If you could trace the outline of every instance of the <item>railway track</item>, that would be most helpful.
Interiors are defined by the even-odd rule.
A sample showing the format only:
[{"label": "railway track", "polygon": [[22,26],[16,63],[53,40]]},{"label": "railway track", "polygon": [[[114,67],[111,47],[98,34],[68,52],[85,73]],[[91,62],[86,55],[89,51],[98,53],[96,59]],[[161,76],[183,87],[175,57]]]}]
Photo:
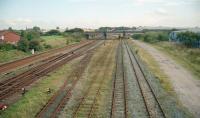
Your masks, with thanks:
[{"label": "railway track", "polygon": [[38,54],[37,54],[23,58],[23,59],[16,60],[11,62],[5,63],[0,65],[0,73],[5,73],[11,70],[15,69],[19,67],[21,67],[25,65],[30,64],[36,61],[36,60],[40,60],[54,55],[57,53],[59,53],[68,49],[74,48],[75,47],[81,44],[87,43],[89,41],[82,41],[81,43],[77,44],[73,44],[65,47],[54,49]]},{"label": "railway track", "polygon": [[[71,93],[74,88],[79,80],[80,80],[81,76],[83,73],[88,64],[90,59],[92,55],[92,52],[88,52],[85,57],[81,60],[79,65],[76,69],[68,78],[75,78],[72,82],[71,86],[68,88],[67,89],[68,81],[68,80],[65,81],[63,85],[51,98],[47,103],[40,111],[36,116],[36,118],[50,117],[53,118],[57,116],[71,97]],[[51,111],[53,112],[48,112]]]},{"label": "railway track", "polygon": [[122,41],[120,41],[120,43],[118,47],[118,52],[116,58],[116,62],[115,77],[113,83],[112,99],[112,103],[110,115],[110,118],[126,118],[128,117],[127,104],[127,91],[126,93],[127,85],[125,75],[123,55],[124,55],[123,52]]},{"label": "railway track", "polygon": [[[109,81],[106,79],[105,72],[100,72],[98,70],[94,78],[91,79],[89,83],[89,86],[85,92],[84,92],[82,97],[78,102],[73,108],[73,113],[71,115],[72,118],[77,118],[82,117],[93,118],[102,117],[102,114],[98,111],[101,106],[100,105],[101,98],[106,89],[104,85]],[[101,67],[101,70],[105,70],[107,69],[107,65],[109,65],[109,60],[112,55],[112,51],[108,51],[110,52],[104,54],[103,57],[99,58],[100,61],[101,59],[101,64],[97,64],[96,67]],[[103,65],[103,66],[101,65],[102,63]],[[99,78],[100,77],[102,78]]]},{"label": "railway track", "polygon": [[21,88],[25,87],[29,85],[41,77],[54,70],[64,64],[71,60],[80,56],[84,54],[89,50],[91,46],[95,44],[95,42],[91,42],[84,44],[73,50],[67,53],[61,54],[46,60],[46,63],[42,64],[31,69],[25,72],[14,77],[1,82],[0,85],[0,100],[2,100],[11,96],[15,93],[19,92],[21,89]]},{"label": "railway track", "polygon": [[127,43],[128,42],[123,42],[123,44],[124,44],[130,60],[131,62],[132,67],[138,84],[141,95],[141,96],[143,99],[148,117],[153,118],[166,118],[165,114],[155,94],[144,73],[134,53],[131,49]]}]

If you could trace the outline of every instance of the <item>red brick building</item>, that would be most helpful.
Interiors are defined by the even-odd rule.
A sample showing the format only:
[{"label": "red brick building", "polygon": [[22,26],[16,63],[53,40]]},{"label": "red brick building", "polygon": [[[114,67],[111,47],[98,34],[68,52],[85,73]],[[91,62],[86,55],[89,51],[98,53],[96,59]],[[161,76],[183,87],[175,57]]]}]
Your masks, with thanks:
[{"label": "red brick building", "polygon": [[16,43],[20,40],[20,36],[17,34],[13,32],[9,31],[0,31],[0,42],[4,42],[12,44],[18,44]]}]

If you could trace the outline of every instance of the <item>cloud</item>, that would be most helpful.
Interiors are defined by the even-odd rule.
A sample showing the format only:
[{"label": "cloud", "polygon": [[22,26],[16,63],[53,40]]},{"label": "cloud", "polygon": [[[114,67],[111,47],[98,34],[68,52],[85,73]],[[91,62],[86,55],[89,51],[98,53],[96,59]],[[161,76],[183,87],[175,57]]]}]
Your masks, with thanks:
[{"label": "cloud", "polygon": [[32,22],[33,21],[27,18],[18,18],[16,19],[10,19],[2,20],[0,21],[6,25],[10,26],[14,26],[19,24],[24,25],[31,24]]},{"label": "cloud", "polygon": [[161,4],[165,2],[164,0],[133,0],[134,3],[138,5],[152,4]]},{"label": "cloud", "polygon": [[166,10],[162,8],[159,8],[155,10],[155,12],[154,10],[155,14],[160,15],[167,15],[167,10]]},{"label": "cloud", "polygon": [[166,6],[171,6],[186,5],[192,5],[196,4],[200,5],[200,0],[131,0],[134,4],[139,5],[152,4],[156,5],[154,4],[158,4]]}]

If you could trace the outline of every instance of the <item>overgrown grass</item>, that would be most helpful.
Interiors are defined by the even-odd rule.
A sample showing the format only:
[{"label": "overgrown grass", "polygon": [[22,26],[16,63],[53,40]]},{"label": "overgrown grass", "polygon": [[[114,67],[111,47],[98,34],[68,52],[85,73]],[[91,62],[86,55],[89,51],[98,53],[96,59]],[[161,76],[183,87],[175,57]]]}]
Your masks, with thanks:
[{"label": "overgrown grass", "polygon": [[30,53],[26,53],[22,51],[20,51],[16,49],[12,50],[6,51],[3,50],[0,50],[0,63],[1,63],[10,62],[8,61],[19,59],[24,57],[30,55]]},{"label": "overgrown grass", "polygon": [[167,79],[167,77],[165,73],[161,70],[158,64],[154,58],[146,51],[142,48],[137,45],[131,41],[129,41],[133,46],[134,49],[137,50],[138,53],[137,53],[141,60],[146,64],[150,71],[154,74],[157,79],[159,79],[160,82],[164,89],[169,92],[173,90],[171,89],[173,89],[171,84],[170,83],[169,79]]},{"label": "overgrown grass", "polygon": [[[3,118],[34,118],[37,112],[39,112],[40,108],[42,108],[43,105],[45,105],[49,98],[62,86],[64,81],[66,80],[68,75],[72,72],[74,66],[75,67],[78,63],[80,59],[79,57],[78,59],[74,60],[70,63],[65,65],[56,71],[51,73],[47,76],[42,78],[26,93],[24,97],[22,97],[19,101],[12,105],[4,112],[1,111],[0,117]],[[51,88],[53,93],[49,94],[46,93],[47,89],[47,88]]]},{"label": "overgrown grass", "polygon": [[156,31],[158,32],[152,31],[148,31],[150,32],[146,32],[142,34],[143,33],[139,34],[135,34],[132,36],[133,38],[138,40],[142,40],[149,43],[155,43],[161,41],[167,41],[168,40],[168,36],[169,32],[167,31]]},{"label": "overgrown grass", "polygon": [[61,47],[66,45],[66,40],[67,40],[64,36],[60,36],[55,35],[51,36],[41,36],[42,41],[43,39],[43,44],[51,45],[53,48],[56,47]]},{"label": "overgrown grass", "polygon": [[[36,53],[38,53],[42,52],[51,48],[56,48],[63,47],[67,45],[80,42],[83,38],[83,36],[82,35],[70,34],[65,34],[65,36],[61,35],[44,36],[39,37],[41,38],[41,45],[45,48],[41,48],[46,50],[37,51]],[[31,55],[31,52],[30,51],[26,52],[21,51],[17,49],[7,50],[3,49],[0,49],[0,64],[3,63],[11,61],[18,59],[20,59],[27,56]],[[2,48],[2,46],[0,47]]]},{"label": "overgrown grass", "polygon": [[[97,99],[98,109],[93,110],[94,114],[99,114],[99,117],[108,117],[109,112],[108,108],[110,103],[109,98],[111,97],[112,83],[112,75],[114,71],[115,63],[115,57],[118,41],[110,40],[112,41],[106,41],[105,47],[103,44],[97,51],[97,52],[92,59],[88,70],[89,76],[90,79],[94,79],[96,78],[98,80],[104,79],[103,82],[100,92],[100,94]],[[96,115],[92,116],[95,117],[95,116]]]},{"label": "overgrown grass", "polygon": [[62,47],[73,43],[80,42],[80,41],[83,37],[80,35],[70,34],[66,34],[64,35],[59,35],[45,36],[41,36],[41,38],[43,42],[43,44],[49,45],[54,48],[57,47]]},{"label": "overgrown grass", "polygon": [[200,79],[200,49],[188,48],[187,48],[183,46],[173,44],[169,42],[159,42],[152,45],[154,46],[158,49],[164,52],[170,56],[179,63],[185,67],[189,70]]}]

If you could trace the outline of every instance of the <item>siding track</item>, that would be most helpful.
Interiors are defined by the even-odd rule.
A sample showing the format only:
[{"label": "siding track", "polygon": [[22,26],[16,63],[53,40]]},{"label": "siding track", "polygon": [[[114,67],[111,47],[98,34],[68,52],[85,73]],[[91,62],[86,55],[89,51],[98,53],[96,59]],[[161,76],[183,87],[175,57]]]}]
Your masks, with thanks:
[{"label": "siding track", "polygon": [[11,96],[15,93],[19,92],[21,89],[21,88],[25,87],[29,85],[40,78],[41,77],[54,70],[71,60],[80,56],[84,54],[91,49],[91,47],[95,45],[96,44],[95,41],[91,41],[93,42],[90,42],[80,46],[73,50],[67,53],[61,54],[51,58],[47,59],[44,64],[39,65],[25,72],[14,77],[1,82],[0,83],[0,100],[6,99],[7,98]]},{"label": "siding track", "polygon": [[113,83],[112,100],[112,104],[111,109],[110,118],[116,118],[114,117],[121,118],[126,118],[128,117],[127,110],[127,94],[126,89],[127,87],[124,69],[123,51],[122,42],[121,40],[118,47],[117,55],[116,58],[115,75]]}]

